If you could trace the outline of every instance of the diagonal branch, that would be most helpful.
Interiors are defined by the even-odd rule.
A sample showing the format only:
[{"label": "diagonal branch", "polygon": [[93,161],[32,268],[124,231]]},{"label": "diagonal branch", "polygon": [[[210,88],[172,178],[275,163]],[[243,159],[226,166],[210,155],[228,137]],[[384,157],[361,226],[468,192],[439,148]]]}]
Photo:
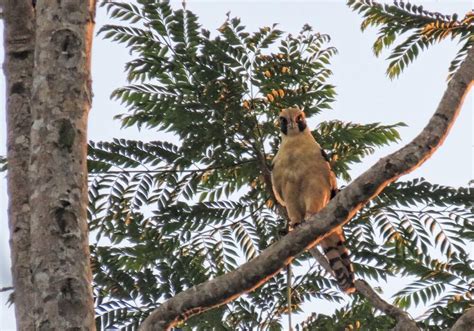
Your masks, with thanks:
[{"label": "diagonal branch", "polygon": [[382,159],[355,180],[331,200],[326,207],[308,221],[265,250],[256,258],[244,264],[234,271],[188,289],[180,293],[163,303],[149,315],[142,325],[142,330],[168,330],[179,321],[230,301],[244,293],[253,290],[277,273],[294,259],[299,253],[316,245],[336,228],[348,222],[356,212],[362,208],[368,201],[379,193],[389,184],[401,176],[415,169],[431,156],[434,151],[439,147],[447,136],[460,110],[464,98],[468,92],[474,76],[474,48],[471,48],[466,59],[451,80],[436,111],[430,120],[428,124],[414,140],[398,151]]},{"label": "diagonal branch", "polygon": [[[363,296],[377,309],[383,312],[397,321],[397,324],[394,331],[400,330],[409,331],[418,331],[420,330],[413,319],[406,312],[399,308],[390,304],[381,298],[371,287],[368,283],[363,280],[356,280],[355,285],[357,292]],[[315,247],[314,247],[309,251],[317,261],[328,273],[333,274],[333,272],[325,256]]]},{"label": "diagonal branch", "polygon": [[355,280],[355,286],[358,292],[362,295],[376,308],[380,310],[397,321],[394,331],[418,331],[420,330],[416,324],[416,322],[412,319],[408,313],[399,308],[395,306],[390,304],[384,300],[372,289],[368,283],[363,280]]},{"label": "diagonal branch", "polygon": [[472,308],[467,309],[456,322],[450,330],[451,331],[471,331],[474,324],[474,307],[470,307]]}]

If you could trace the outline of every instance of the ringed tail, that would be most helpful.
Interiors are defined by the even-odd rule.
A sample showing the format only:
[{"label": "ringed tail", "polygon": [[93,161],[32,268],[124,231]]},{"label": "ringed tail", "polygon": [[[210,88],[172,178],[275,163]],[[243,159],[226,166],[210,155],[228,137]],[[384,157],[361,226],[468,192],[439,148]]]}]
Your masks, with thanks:
[{"label": "ringed tail", "polygon": [[321,246],[326,256],[338,284],[342,291],[348,294],[354,293],[356,290],[354,283],[355,278],[352,264],[350,260],[348,249],[344,246],[344,238],[342,233],[337,233],[328,237],[328,238],[321,242]]}]

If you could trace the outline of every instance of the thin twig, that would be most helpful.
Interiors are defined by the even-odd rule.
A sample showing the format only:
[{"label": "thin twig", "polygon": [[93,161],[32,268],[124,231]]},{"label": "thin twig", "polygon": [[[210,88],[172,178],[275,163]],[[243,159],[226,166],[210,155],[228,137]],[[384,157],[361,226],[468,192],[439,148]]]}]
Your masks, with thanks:
[{"label": "thin twig", "polygon": [[12,286],[8,287],[6,287],[0,288],[0,292],[13,291],[14,289],[14,287]]},{"label": "thin twig", "polygon": [[314,247],[309,250],[310,253],[321,266],[322,267],[331,275],[334,276],[334,273],[326,257],[319,251],[317,247]]},{"label": "thin twig", "polygon": [[144,173],[191,173],[204,172],[214,170],[225,169],[237,167],[241,166],[241,165],[257,161],[256,159],[248,159],[250,160],[245,160],[241,162],[230,165],[215,166],[202,169],[185,169],[181,170],[175,169],[163,169],[149,170],[145,169],[141,170],[118,170],[98,171],[90,172],[89,175],[93,176],[97,176],[105,174],[120,174],[125,173],[123,174]]}]

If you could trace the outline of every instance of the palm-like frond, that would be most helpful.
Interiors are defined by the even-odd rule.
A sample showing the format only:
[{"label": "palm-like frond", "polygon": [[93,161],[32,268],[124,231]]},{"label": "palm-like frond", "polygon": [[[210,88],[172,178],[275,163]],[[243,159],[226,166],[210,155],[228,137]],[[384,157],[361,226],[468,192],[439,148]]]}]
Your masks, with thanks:
[{"label": "palm-like frond", "polygon": [[423,6],[401,1],[394,1],[392,5],[388,4],[381,4],[372,0],[348,0],[348,6],[362,15],[364,19],[361,25],[362,31],[371,26],[379,27],[378,37],[374,43],[373,48],[375,55],[380,55],[383,49],[391,46],[397,38],[407,37],[400,43],[394,47],[389,57],[390,62],[386,74],[391,78],[397,77],[418,55],[424,49],[448,37],[452,39],[458,39],[462,46],[449,68],[449,78],[455,72],[466,55],[468,49],[474,44],[474,15],[472,11],[467,13],[461,20],[457,14],[449,15],[444,15],[437,12],[426,11]]}]

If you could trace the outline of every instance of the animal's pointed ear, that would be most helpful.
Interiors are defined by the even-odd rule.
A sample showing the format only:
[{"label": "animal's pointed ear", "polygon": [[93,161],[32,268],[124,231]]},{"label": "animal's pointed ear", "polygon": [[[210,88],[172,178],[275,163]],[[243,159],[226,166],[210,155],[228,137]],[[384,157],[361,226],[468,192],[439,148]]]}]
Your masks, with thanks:
[{"label": "animal's pointed ear", "polygon": [[305,109],[303,105],[300,109],[302,113],[303,111],[304,113],[304,109]]}]

